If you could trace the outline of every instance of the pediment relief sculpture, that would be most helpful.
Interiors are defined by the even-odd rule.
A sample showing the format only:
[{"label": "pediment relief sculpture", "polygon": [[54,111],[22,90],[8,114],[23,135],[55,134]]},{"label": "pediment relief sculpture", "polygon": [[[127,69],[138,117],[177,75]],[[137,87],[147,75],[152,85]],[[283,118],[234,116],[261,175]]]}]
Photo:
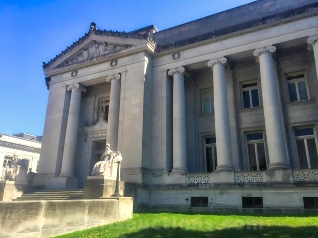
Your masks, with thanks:
[{"label": "pediment relief sculpture", "polygon": [[94,41],[91,45],[86,48],[83,48],[81,52],[74,57],[70,59],[65,61],[61,64],[60,63],[59,67],[63,67],[75,64],[81,62],[91,61],[96,59],[100,57],[107,56],[107,55],[132,47],[129,45],[118,45],[105,42],[98,42]]}]

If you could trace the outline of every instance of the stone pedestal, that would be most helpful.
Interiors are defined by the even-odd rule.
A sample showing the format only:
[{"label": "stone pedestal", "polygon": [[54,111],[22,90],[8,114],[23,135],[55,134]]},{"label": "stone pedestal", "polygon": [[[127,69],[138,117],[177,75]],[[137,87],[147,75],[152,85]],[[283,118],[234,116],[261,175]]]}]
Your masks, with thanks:
[{"label": "stone pedestal", "polygon": [[[83,195],[83,199],[97,199],[105,197],[110,197],[114,194],[116,186],[116,180],[112,180],[107,178],[103,176],[88,176],[87,179],[86,184],[84,188]],[[124,195],[125,183],[124,181],[120,181],[119,184],[119,192],[122,196]]]}]

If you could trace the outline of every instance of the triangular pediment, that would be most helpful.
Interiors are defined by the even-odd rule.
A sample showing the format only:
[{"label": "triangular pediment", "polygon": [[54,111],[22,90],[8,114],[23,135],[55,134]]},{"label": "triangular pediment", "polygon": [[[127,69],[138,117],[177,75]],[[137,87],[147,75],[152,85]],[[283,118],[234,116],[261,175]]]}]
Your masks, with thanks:
[{"label": "triangular pediment", "polygon": [[103,57],[107,57],[109,55],[113,55],[118,52],[129,48],[133,46],[134,45],[122,44],[115,44],[110,42],[102,41],[98,41],[92,40],[89,44],[82,48],[81,49],[79,53],[76,53],[55,67],[63,67],[72,65],[80,63],[90,62]]},{"label": "triangular pediment", "polygon": [[52,75],[60,73],[66,70],[71,70],[88,65],[110,60],[134,53],[144,49],[153,52],[156,45],[152,38],[152,33],[154,26],[147,28],[131,32],[118,32],[102,30],[98,30],[97,28],[91,28],[90,31],[77,41],[67,48],[54,58],[47,63],[43,63],[43,67],[46,75]]}]

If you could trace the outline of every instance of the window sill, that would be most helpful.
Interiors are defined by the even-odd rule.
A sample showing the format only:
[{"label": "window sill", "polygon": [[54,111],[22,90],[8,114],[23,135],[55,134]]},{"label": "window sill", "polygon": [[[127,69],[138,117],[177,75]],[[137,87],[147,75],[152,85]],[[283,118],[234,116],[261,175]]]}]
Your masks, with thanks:
[{"label": "window sill", "polygon": [[290,102],[285,103],[285,105],[293,105],[300,104],[315,103],[316,101],[316,99],[311,99],[309,100],[304,100],[300,101]]}]

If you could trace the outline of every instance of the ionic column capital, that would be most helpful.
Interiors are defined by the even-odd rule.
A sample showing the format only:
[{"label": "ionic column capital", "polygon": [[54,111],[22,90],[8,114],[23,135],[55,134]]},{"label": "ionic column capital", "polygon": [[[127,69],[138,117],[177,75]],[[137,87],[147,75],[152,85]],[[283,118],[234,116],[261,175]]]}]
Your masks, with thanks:
[{"label": "ionic column capital", "polygon": [[274,53],[276,51],[276,47],[274,46],[267,46],[254,50],[253,54],[256,58],[257,57],[264,53]]},{"label": "ionic column capital", "polygon": [[107,76],[106,78],[106,82],[111,82],[113,80],[120,80],[121,76],[120,74],[115,74],[113,75]]},{"label": "ionic column capital", "polygon": [[70,84],[72,85],[68,85],[67,88],[68,91],[75,90],[79,90],[85,93],[86,92],[86,88],[83,86],[79,84]]},{"label": "ionic column capital", "polygon": [[227,60],[225,57],[221,57],[219,58],[218,58],[208,61],[207,65],[208,67],[212,67],[216,64],[224,64],[228,61]]},{"label": "ionic column capital", "polygon": [[307,43],[310,45],[312,45],[318,41],[318,35],[313,35],[315,36],[311,36],[307,39]]},{"label": "ionic column capital", "polygon": [[176,67],[178,68],[171,69],[168,71],[168,75],[173,76],[175,74],[184,74],[185,72],[185,68],[183,67]]}]

